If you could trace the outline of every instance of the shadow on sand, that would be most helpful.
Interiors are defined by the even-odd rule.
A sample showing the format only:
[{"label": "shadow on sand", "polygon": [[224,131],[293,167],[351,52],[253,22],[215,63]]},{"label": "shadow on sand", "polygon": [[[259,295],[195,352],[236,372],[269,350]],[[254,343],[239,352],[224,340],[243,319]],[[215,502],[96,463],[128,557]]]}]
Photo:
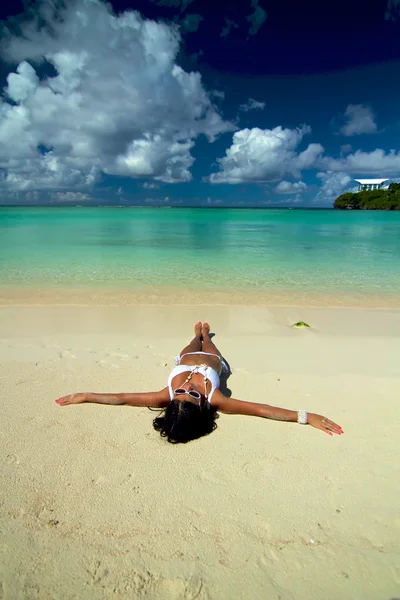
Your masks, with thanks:
[{"label": "shadow on sand", "polygon": [[[220,376],[220,390],[225,396],[230,397],[232,396],[232,391],[229,389],[228,384],[228,380],[232,373],[230,365],[226,358],[223,355],[222,357],[228,368],[228,372],[223,370]],[[210,333],[209,336],[211,340],[214,336],[215,338],[215,333]]]}]

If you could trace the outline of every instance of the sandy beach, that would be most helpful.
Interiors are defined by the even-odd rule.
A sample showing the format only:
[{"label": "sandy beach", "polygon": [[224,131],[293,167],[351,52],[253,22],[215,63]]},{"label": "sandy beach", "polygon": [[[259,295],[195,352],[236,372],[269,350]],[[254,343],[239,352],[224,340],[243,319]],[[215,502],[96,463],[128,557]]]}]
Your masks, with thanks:
[{"label": "sandy beach", "polygon": [[[0,515],[0,599],[105,599],[112,598],[184,600],[266,599],[271,600],[393,600],[400,597],[400,533],[399,402],[400,310],[388,309],[275,307],[259,305],[135,306],[54,306],[4,301],[0,309],[1,444]],[[111,392],[156,390],[164,387],[175,356],[188,341],[195,321],[209,320],[217,343],[233,370],[227,384],[233,397],[324,414],[341,425],[345,435],[330,437],[310,427],[239,416],[221,415],[215,433],[187,445],[170,445],[151,428],[155,414],[147,409],[86,404],[61,408],[53,402],[59,396],[76,391]],[[311,325],[309,329],[292,329],[291,324],[302,319]]]}]

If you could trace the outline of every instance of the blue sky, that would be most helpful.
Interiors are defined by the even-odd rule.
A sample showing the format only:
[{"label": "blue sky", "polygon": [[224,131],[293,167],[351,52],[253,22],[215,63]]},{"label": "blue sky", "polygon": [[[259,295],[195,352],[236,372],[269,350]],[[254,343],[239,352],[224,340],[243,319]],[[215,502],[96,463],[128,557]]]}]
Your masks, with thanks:
[{"label": "blue sky", "polygon": [[333,4],[256,0],[238,2],[194,0],[147,0],[104,3],[99,0],[41,1],[25,10],[21,1],[2,3],[0,130],[0,204],[93,204],[167,206],[258,206],[331,207],[337,195],[355,188],[354,179],[376,177],[400,181],[400,0],[376,1],[367,8],[361,0]]}]

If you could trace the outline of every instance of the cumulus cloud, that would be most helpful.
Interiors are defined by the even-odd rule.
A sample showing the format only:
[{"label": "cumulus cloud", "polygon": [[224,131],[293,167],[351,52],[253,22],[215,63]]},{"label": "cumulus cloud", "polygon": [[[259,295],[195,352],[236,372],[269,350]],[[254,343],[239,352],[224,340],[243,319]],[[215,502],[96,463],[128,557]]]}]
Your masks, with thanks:
[{"label": "cumulus cloud", "polygon": [[158,189],[160,186],[158,184],[151,182],[144,182],[143,184],[143,188],[146,189]]},{"label": "cumulus cloud", "polygon": [[346,136],[351,136],[363,134],[372,134],[377,132],[377,127],[374,115],[370,108],[360,104],[356,105],[350,104],[347,108],[344,114],[346,122],[340,129],[340,133]]},{"label": "cumulus cloud", "polygon": [[46,196],[44,200],[48,200],[48,194],[44,194],[36,190],[31,190],[27,192],[20,192],[2,191],[0,198],[0,206],[14,205],[29,204],[41,204],[43,200],[43,196]]},{"label": "cumulus cloud", "polygon": [[319,168],[330,171],[339,172],[345,172],[360,175],[378,176],[376,177],[393,175],[396,176],[400,171],[400,153],[392,149],[388,154],[382,149],[377,149],[370,152],[364,152],[359,150],[354,153],[343,156],[337,159],[330,157],[322,157],[319,161]]},{"label": "cumulus cloud", "polygon": [[333,172],[329,171],[327,172],[321,172],[316,175],[322,182],[322,185],[317,195],[315,200],[325,201],[331,203],[340,195],[348,191],[356,191],[358,188],[354,185],[354,181],[346,172]]},{"label": "cumulus cloud", "polygon": [[60,202],[83,203],[94,199],[89,195],[84,193],[78,192],[66,191],[68,192],[56,192],[51,194],[52,199]]},{"label": "cumulus cloud", "polygon": [[247,21],[250,23],[249,34],[253,36],[256,35],[268,16],[266,12],[259,4],[259,0],[251,0],[251,7],[253,8],[253,12],[247,17]]},{"label": "cumulus cloud", "polygon": [[218,160],[220,171],[211,175],[209,179],[211,183],[224,183],[235,184],[245,182],[261,182],[276,181],[285,177],[300,179],[302,170],[314,168],[324,150],[320,144],[313,143],[300,153],[297,149],[305,134],[312,132],[307,125],[296,129],[285,129],[280,126],[273,129],[264,130],[257,128],[240,130],[233,135],[233,143],[226,151],[226,156]]},{"label": "cumulus cloud", "polygon": [[268,199],[261,204],[272,207],[290,207],[297,204],[302,203],[303,199],[301,194],[297,194],[294,196],[290,196],[282,197],[278,199]]},{"label": "cumulus cloud", "polygon": [[252,98],[249,98],[248,102],[244,104],[240,105],[240,110],[246,112],[253,110],[263,110],[265,107],[265,102],[260,102]]},{"label": "cumulus cloud", "polygon": [[275,191],[280,194],[291,194],[295,193],[299,194],[306,191],[307,185],[302,181],[295,182],[291,182],[283,180],[276,186]]},{"label": "cumulus cloud", "polygon": [[[137,12],[129,11],[116,16],[109,5],[99,0],[70,0],[60,14],[52,10],[50,0],[41,5],[40,20],[21,23],[18,36],[3,28],[1,49],[4,58],[18,67],[7,78],[7,84],[0,102],[0,188],[11,190],[84,188],[96,182],[103,173],[137,178],[147,177],[166,182],[190,181],[190,168],[194,160],[191,153],[196,137],[204,133],[211,142],[221,133],[236,130],[235,126],[223,120],[203,87],[200,73],[186,72],[175,63],[180,41],[177,28],[142,18]],[[49,75],[39,77],[38,68]]]},{"label": "cumulus cloud", "polygon": [[35,190],[11,192],[6,190],[1,192],[0,201],[0,205],[5,205],[10,204],[14,205],[29,204],[56,204],[63,203],[84,204],[95,200],[91,195],[82,192],[72,191],[54,192],[50,190]]},{"label": "cumulus cloud", "polygon": [[24,200],[27,202],[39,202],[41,199],[41,195],[39,191],[33,190],[34,191],[26,192],[24,195]]}]

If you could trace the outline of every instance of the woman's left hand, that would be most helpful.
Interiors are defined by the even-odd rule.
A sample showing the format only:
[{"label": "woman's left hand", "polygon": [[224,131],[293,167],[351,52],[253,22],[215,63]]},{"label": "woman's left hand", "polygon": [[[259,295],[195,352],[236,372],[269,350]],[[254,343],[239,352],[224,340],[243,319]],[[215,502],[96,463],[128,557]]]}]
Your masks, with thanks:
[{"label": "woman's left hand", "polygon": [[86,394],[84,393],[74,393],[76,394],[72,394],[56,399],[55,402],[60,406],[64,406],[74,404],[78,404],[86,402]]},{"label": "woman's left hand", "polygon": [[340,435],[344,433],[341,427],[332,421],[323,416],[317,414],[309,413],[308,416],[308,424],[327,433],[327,434],[332,436],[334,433]]}]

